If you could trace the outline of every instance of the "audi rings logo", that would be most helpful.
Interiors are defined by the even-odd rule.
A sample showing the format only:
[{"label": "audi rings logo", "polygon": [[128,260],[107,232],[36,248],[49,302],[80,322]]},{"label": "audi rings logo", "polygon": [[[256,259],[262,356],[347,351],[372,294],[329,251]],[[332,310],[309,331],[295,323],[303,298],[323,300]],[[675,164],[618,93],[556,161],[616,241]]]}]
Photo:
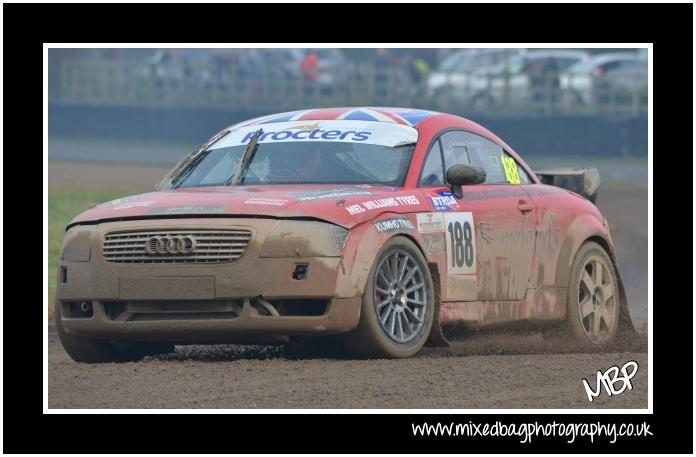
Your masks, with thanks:
[{"label": "audi rings logo", "polygon": [[154,236],[148,239],[145,248],[146,252],[151,255],[162,254],[180,255],[191,254],[195,251],[196,245],[196,239],[192,236],[186,235],[184,236]]}]

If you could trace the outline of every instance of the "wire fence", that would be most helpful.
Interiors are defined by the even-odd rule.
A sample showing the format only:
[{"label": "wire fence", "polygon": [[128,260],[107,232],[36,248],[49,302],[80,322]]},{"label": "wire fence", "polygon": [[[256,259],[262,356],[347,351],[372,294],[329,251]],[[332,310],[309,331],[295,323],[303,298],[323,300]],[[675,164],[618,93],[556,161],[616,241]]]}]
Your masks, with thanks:
[{"label": "wire fence", "polygon": [[618,88],[614,85],[604,84],[555,73],[540,75],[487,74],[445,75],[435,88],[426,76],[415,80],[404,68],[364,63],[352,63],[311,80],[280,67],[260,66],[253,71],[228,63],[222,64],[206,61],[188,63],[184,65],[175,62],[154,64],[140,61],[75,58],[62,60],[59,67],[59,76],[49,90],[50,101],[101,105],[238,109],[269,111],[291,110],[306,107],[353,106],[408,106],[452,112],[484,112],[488,114],[534,113],[553,114],[647,114],[647,87],[637,83]]}]

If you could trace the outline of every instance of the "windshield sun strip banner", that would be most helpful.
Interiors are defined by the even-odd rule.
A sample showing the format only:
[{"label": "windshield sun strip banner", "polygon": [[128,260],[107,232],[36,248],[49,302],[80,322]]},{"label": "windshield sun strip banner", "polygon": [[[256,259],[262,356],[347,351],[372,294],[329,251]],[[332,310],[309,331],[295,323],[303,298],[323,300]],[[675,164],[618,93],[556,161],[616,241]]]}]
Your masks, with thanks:
[{"label": "windshield sun strip banner", "polygon": [[211,145],[208,149],[216,149],[247,144],[259,128],[263,131],[259,138],[259,143],[298,142],[308,142],[317,141],[361,143],[392,147],[416,143],[419,134],[415,128],[401,124],[383,123],[343,120],[331,120],[329,121],[300,121],[280,122],[264,125],[245,126],[232,129],[230,133]]}]

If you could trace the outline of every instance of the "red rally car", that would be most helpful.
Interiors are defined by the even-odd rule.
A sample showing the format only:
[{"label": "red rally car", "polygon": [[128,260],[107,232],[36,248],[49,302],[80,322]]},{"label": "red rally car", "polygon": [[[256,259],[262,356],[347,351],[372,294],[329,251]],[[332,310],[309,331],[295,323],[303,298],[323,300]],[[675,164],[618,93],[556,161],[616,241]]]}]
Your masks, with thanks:
[{"label": "red rally car", "polygon": [[176,166],[152,192],[107,202],[78,215],[68,226],[61,252],[55,318],[61,342],[73,360],[88,362],[135,360],[152,353],[172,351],[175,344],[291,342],[318,336],[337,335],[350,353],[365,357],[408,357],[419,351],[424,344],[447,345],[441,326],[460,323],[477,327],[517,322],[563,327],[579,345],[589,350],[606,348],[630,321],[607,222],[592,202],[600,181],[595,169],[534,171],[502,140],[478,124],[457,116],[415,109],[381,108],[330,108],[276,114],[237,124],[220,131]]}]

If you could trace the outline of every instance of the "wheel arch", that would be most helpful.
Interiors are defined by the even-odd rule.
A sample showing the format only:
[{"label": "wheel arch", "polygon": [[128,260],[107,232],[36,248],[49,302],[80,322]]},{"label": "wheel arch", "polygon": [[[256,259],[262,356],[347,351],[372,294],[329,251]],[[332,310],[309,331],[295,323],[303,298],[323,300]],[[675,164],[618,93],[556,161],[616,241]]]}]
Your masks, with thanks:
[{"label": "wheel arch", "polygon": [[415,244],[418,248],[420,252],[426,260],[426,263],[428,263],[428,257],[420,242],[413,234],[406,232],[396,232],[391,237],[386,237],[379,250],[381,251],[382,247],[388,242],[393,239],[398,237],[402,237],[407,239]]},{"label": "wheel arch", "polygon": [[[617,281],[619,292],[620,308],[618,333],[623,335],[630,334],[637,334],[630,318],[626,293],[618,268],[615,249],[608,232],[604,233],[596,228],[585,227],[585,230],[576,232],[578,236],[572,236],[570,229],[563,244],[557,264],[556,273],[556,285],[563,286],[569,284],[570,272],[574,258],[581,247],[588,242],[595,242],[605,250],[611,261]],[[567,310],[567,300],[565,304]]]},{"label": "wheel arch", "polygon": [[[351,283],[356,289],[363,290],[368,280],[368,273],[374,261],[387,243],[397,237],[406,238],[416,246],[428,265],[431,272],[433,266],[437,269],[437,261],[424,248],[424,242],[417,231],[399,230],[388,234],[379,233],[375,228],[372,222],[379,218],[374,218],[368,222],[363,222],[352,229],[349,238],[350,247],[344,248],[344,258],[351,267]],[[406,214],[392,213],[396,216],[411,216]]]},{"label": "wheel arch", "polygon": [[557,287],[566,287],[569,283],[571,267],[575,256],[583,244],[589,241],[595,241],[606,250],[615,265],[615,254],[609,233],[600,221],[588,214],[586,214],[576,218],[568,227],[560,247],[560,250],[556,264],[555,275],[555,283]]},{"label": "wheel arch", "polygon": [[601,246],[607,253],[611,259],[615,274],[616,275],[619,292],[620,307],[617,334],[620,337],[632,334],[637,336],[637,332],[630,317],[626,292],[618,268],[615,250],[612,243],[602,236],[596,235],[592,235],[582,243],[584,244],[587,242],[594,242]]}]

